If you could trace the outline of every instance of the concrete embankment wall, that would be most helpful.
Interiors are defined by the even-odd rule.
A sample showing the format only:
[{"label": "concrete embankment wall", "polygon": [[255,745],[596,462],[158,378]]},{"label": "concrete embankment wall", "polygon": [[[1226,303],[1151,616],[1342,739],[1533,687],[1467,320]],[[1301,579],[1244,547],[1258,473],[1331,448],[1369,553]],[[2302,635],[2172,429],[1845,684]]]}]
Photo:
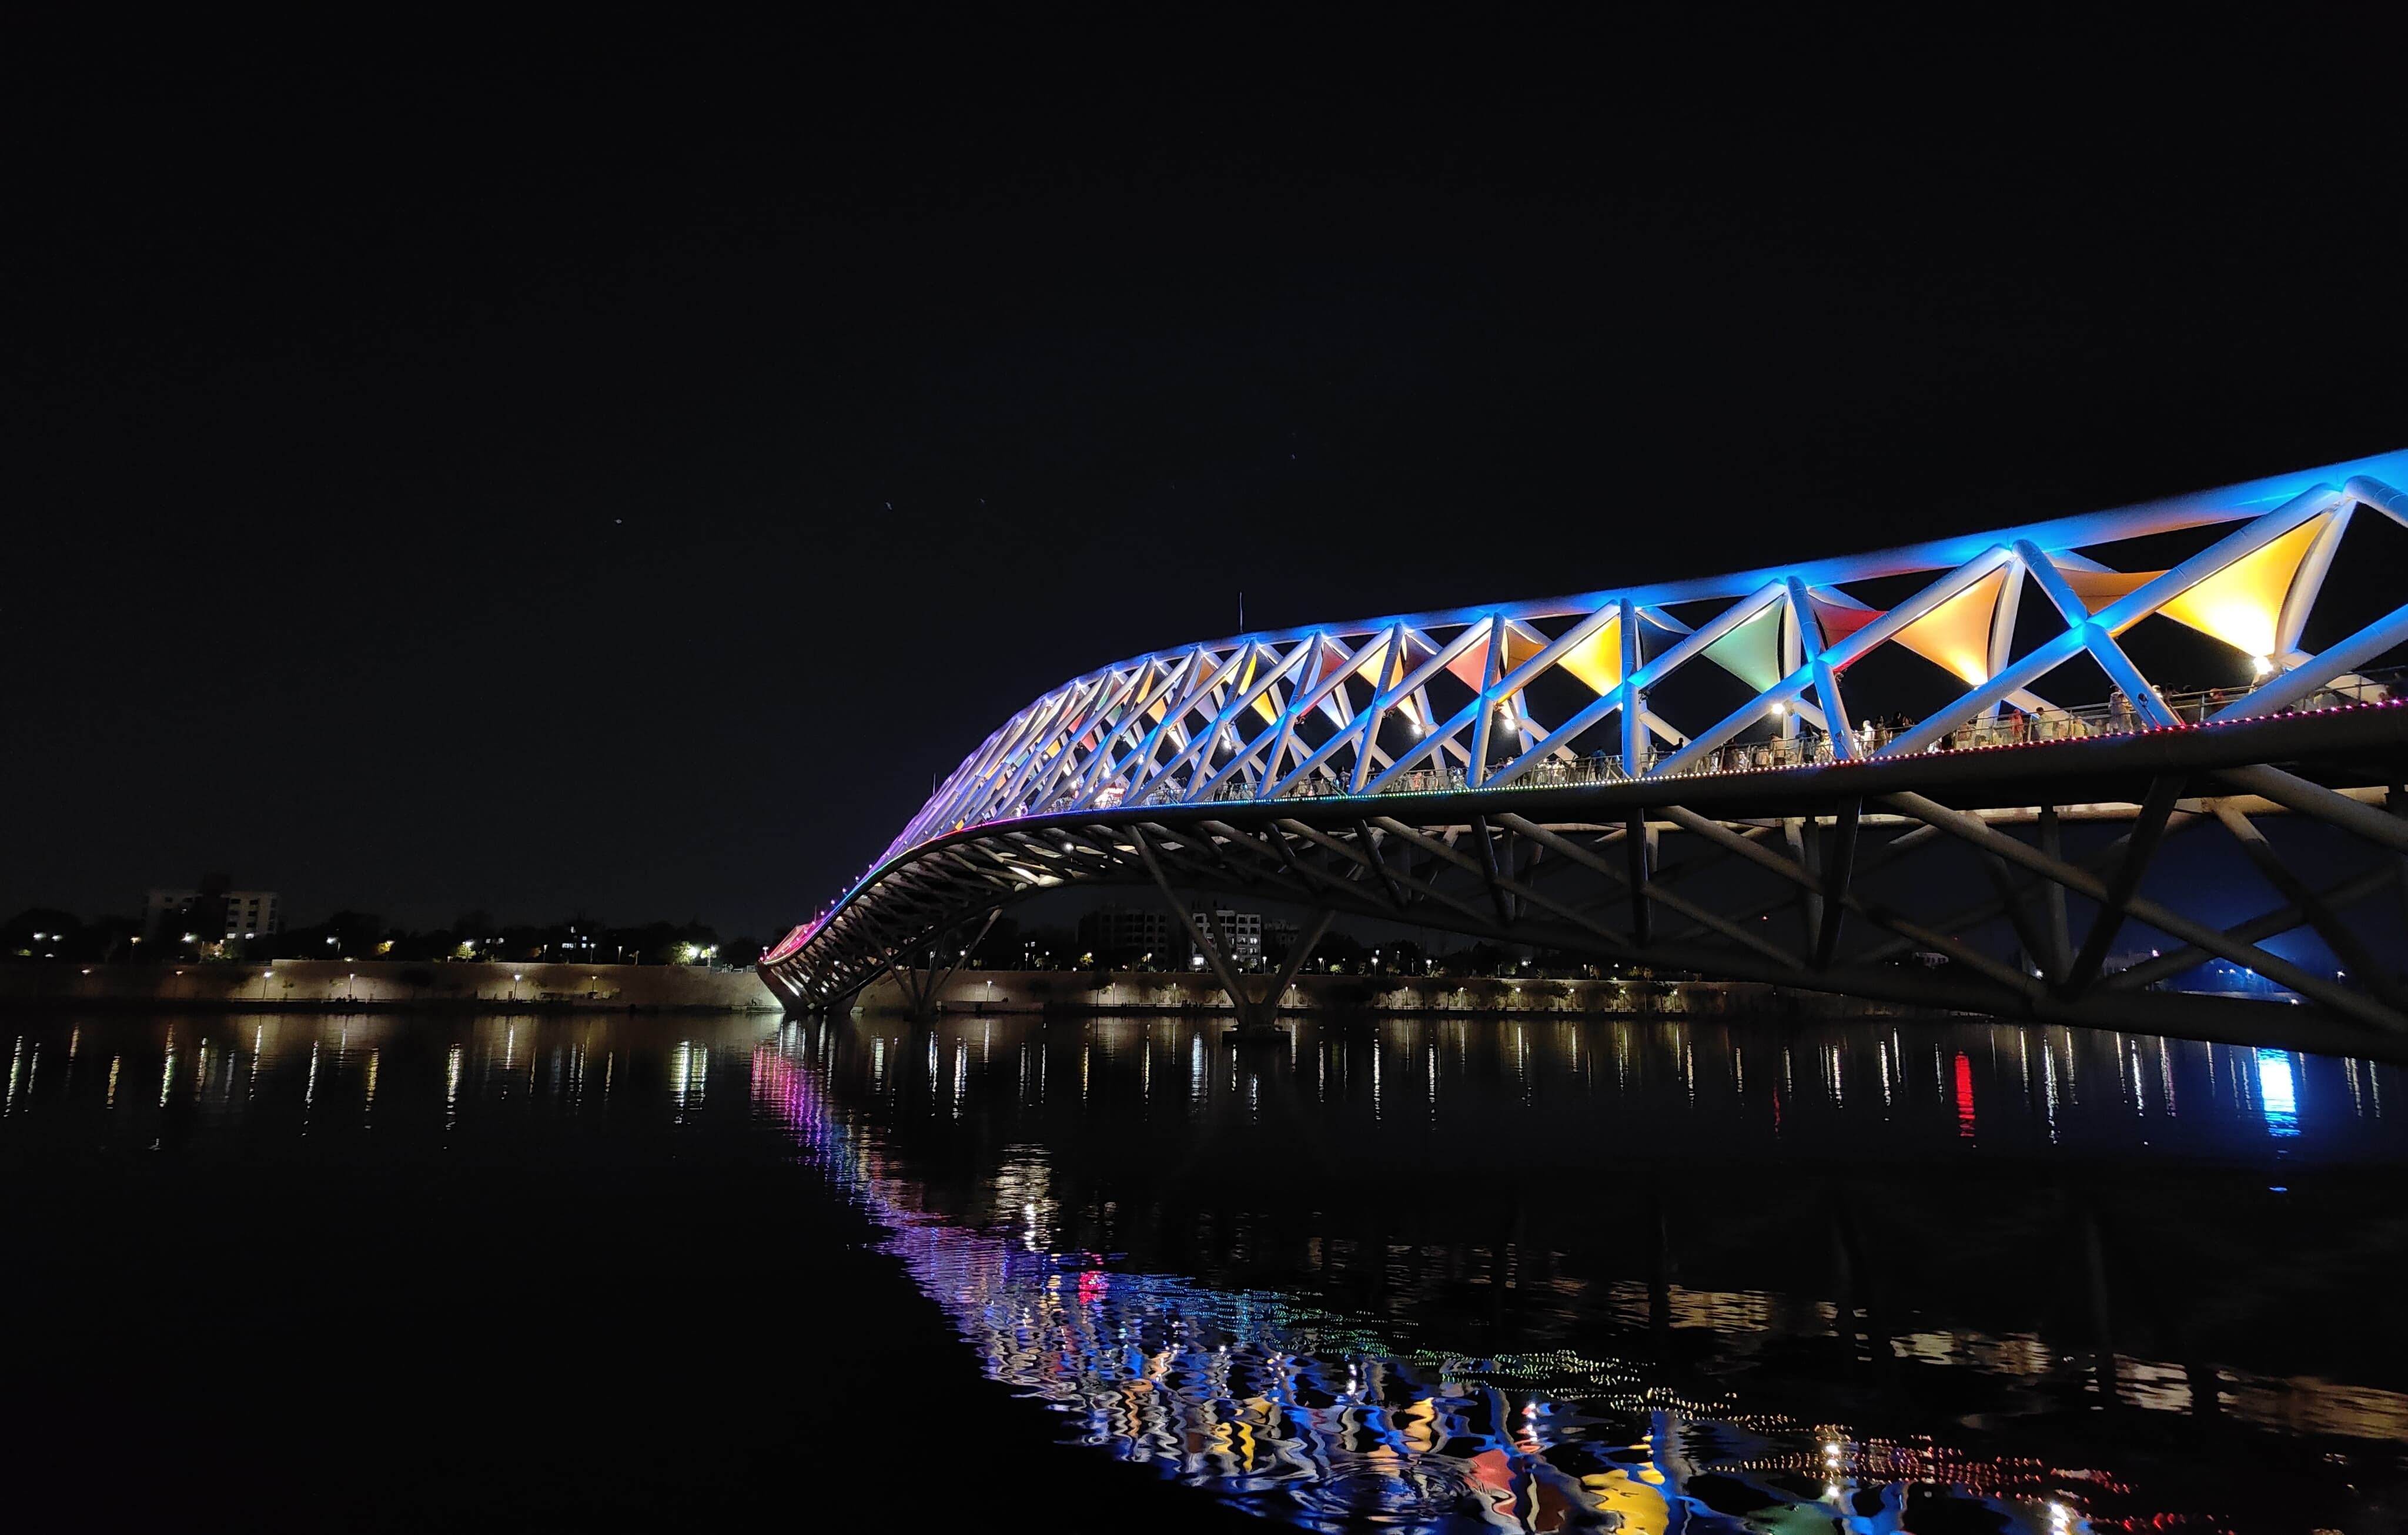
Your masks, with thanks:
[{"label": "concrete embankment wall", "polygon": [[[345,1011],[494,1010],[547,1011],[776,1011],[778,1001],[752,971],[711,970],[700,967],[291,960],[181,965],[0,964],[0,1008],[45,1008]],[[1906,1011],[1877,1004],[1751,983],[1419,978],[1315,974],[1299,977],[1282,999],[1282,1011],[1520,1016],[1533,1014],[1702,1016],[1790,1011],[1823,1016],[1876,1016]],[[1229,1000],[1209,976],[1143,971],[1097,972],[964,970],[940,994],[943,1011],[957,1013],[1230,1013]],[[900,1011],[902,998],[893,983],[881,980],[856,1000],[867,1011]]]},{"label": "concrete embankment wall", "polygon": [[[1652,984],[1598,980],[1502,980],[1315,974],[1299,977],[1282,999],[1281,1011],[1410,1013],[1461,1015],[1594,1014],[1699,1016],[1797,1011],[1822,1016],[1885,1016],[1913,1011],[1878,1003],[1756,983],[1675,982]],[[1221,987],[1207,975],[1130,971],[1108,972],[965,970],[954,977],[939,997],[943,1011],[978,1013],[1042,1012],[1065,1013],[1233,1012]],[[903,1003],[896,983],[882,979],[865,990],[856,1001],[867,1011],[902,1011]]]},{"label": "concrete embankment wall", "polygon": [[577,1009],[709,1011],[778,1011],[778,1002],[752,970],[716,970],[699,967],[444,962],[286,960],[167,965],[15,964],[0,966],[0,1007],[177,1008],[259,1010]]}]

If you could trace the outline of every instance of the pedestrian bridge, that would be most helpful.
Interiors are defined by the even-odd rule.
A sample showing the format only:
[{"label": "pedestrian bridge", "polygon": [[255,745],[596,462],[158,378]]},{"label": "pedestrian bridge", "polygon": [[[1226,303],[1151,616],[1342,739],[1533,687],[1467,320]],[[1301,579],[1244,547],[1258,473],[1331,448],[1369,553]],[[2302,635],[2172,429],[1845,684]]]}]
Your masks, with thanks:
[{"label": "pedestrian bridge", "polygon": [[1181,891],[1287,903],[1555,951],[1566,962],[1634,966],[2086,1025],[2395,1054],[2407,1045],[2408,688],[2388,668],[2408,653],[2408,451],[2139,506],[1730,575],[1265,632],[1181,646],[1103,666],[1034,699],[968,755],[852,888],[762,957],[762,976],[795,1009],[832,1005],[888,969],[910,979],[1017,897],[1074,882],[1150,882],[1173,903],[1243,1011],[1271,1007],[1284,981],[1236,975]]}]

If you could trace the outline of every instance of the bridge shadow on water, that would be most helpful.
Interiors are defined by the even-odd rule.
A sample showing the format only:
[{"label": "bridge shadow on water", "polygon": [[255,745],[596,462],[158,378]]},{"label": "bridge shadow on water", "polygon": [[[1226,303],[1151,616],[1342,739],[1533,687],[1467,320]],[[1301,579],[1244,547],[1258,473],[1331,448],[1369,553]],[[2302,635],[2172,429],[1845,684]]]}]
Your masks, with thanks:
[{"label": "bridge shadow on water", "polygon": [[358,1528],[843,1519],[865,1527],[1240,1528],[1254,1513],[1314,1528],[1735,1530],[2392,1529],[2408,1505],[2408,1327],[2388,1303],[2408,1245],[2408,1082],[2396,1065],[2010,1024],[1361,1019],[1235,1046],[1216,1021],[980,1019],[126,1018],[20,1020],[0,1139],[11,1366],[0,1382],[24,1528]]}]

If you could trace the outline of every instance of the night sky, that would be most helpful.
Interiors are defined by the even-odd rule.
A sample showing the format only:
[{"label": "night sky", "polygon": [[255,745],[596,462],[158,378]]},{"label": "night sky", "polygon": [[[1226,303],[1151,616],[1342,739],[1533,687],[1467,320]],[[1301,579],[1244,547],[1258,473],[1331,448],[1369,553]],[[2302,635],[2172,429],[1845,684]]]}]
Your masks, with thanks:
[{"label": "night sky", "polygon": [[414,37],[44,38],[16,49],[1,632],[8,674],[0,903],[117,912],[211,868],[284,895],[294,921],[349,905],[423,926],[478,907],[509,920],[686,918],[766,936],[828,899],[899,827],[940,775],[1029,696],[1105,661],[1188,639],[1254,628],[1698,574],[2073,512],[2408,445],[2408,311],[2397,93],[2370,89],[2371,37],[1481,35],[1201,36],[1072,23],[973,36],[936,13],[901,12],[883,34],[580,42]]}]

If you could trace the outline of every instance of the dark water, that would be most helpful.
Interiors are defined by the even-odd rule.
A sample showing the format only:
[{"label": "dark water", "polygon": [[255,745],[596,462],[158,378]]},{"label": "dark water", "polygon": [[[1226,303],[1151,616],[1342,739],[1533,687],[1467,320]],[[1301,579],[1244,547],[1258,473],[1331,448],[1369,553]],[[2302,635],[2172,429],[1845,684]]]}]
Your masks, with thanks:
[{"label": "dark water", "polygon": [[1012,1518],[1074,1529],[1213,1524],[1239,1509],[1319,1528],[1732,1530],[2386,1529],[2408,1524],[2408,1083],[2395,1066],[2015,1026],[1385,1021],[1297,1028],[1286,1045],[1229,1047],[1216,1026],[1168,1020],[723,1023],[286,1018],[13,1022],[0,1160],[7,1263],[8,1483],[27,1528],[794,1521],[945,1528]]}]

